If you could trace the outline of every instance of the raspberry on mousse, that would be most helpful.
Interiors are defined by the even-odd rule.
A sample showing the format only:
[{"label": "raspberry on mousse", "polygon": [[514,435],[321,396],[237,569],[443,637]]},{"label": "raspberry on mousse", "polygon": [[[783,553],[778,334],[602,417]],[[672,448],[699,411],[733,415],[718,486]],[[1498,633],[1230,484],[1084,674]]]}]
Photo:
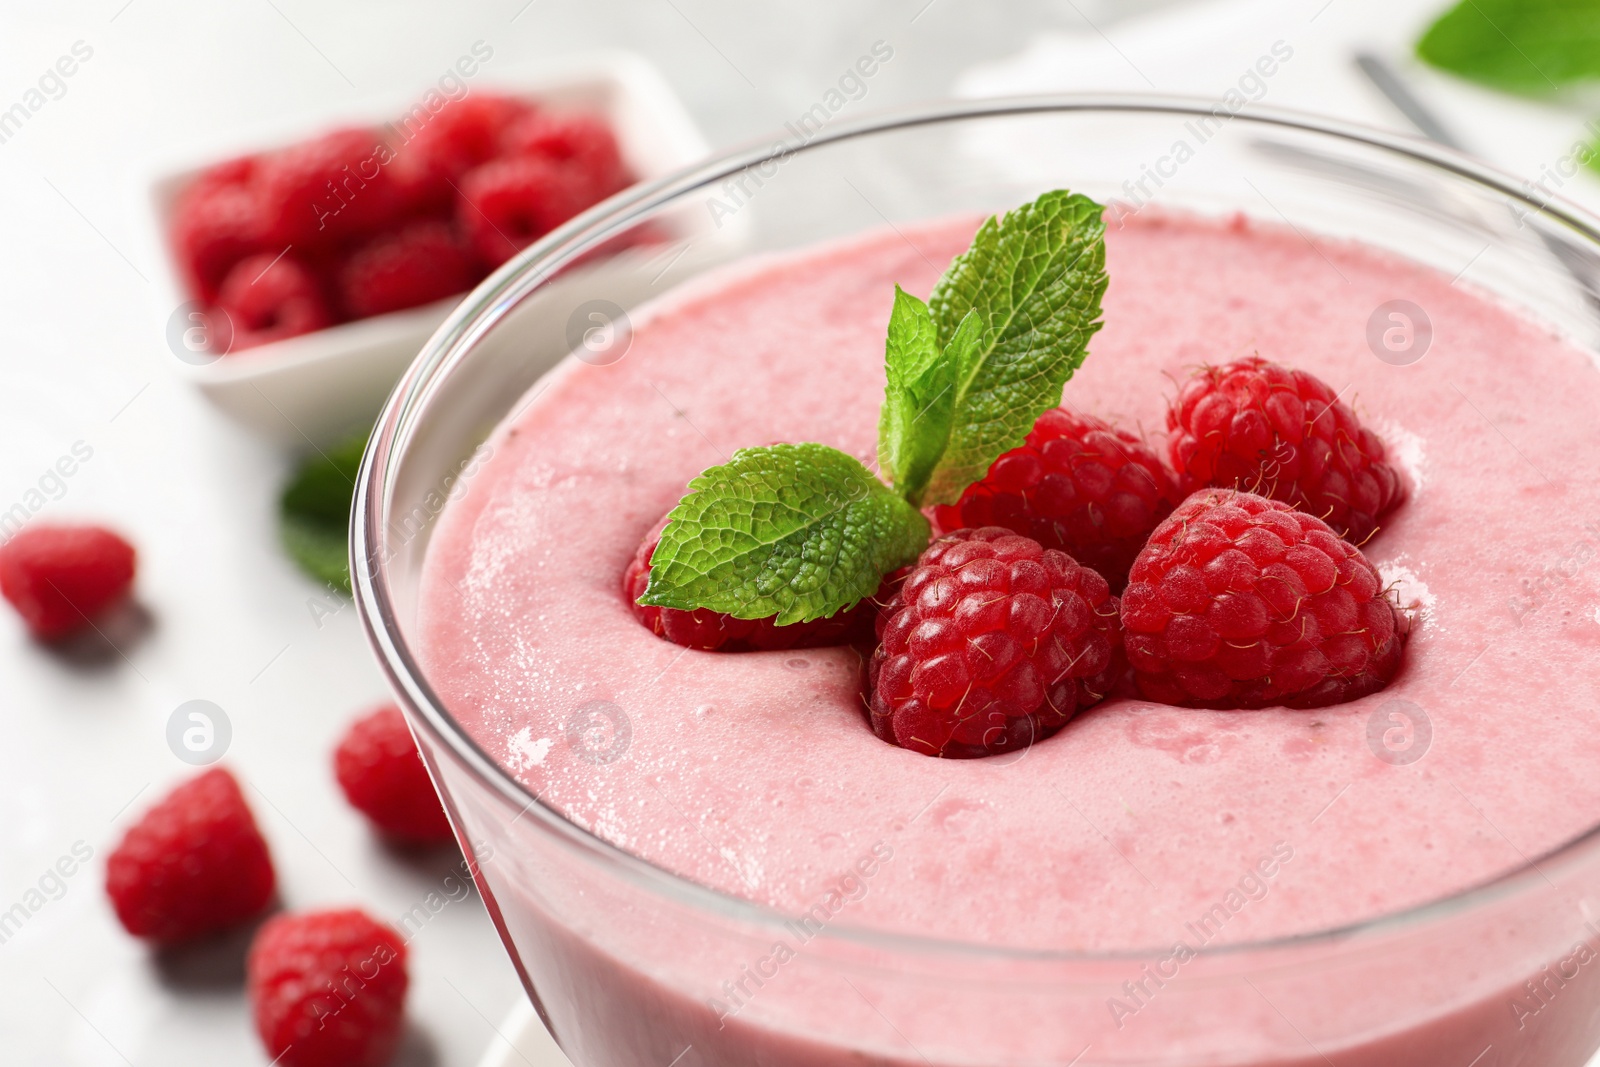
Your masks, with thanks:
[{"label": "raspberry on mousse", "polygon": [[1197,371],[1183,386],[1167,413],[1170,458],[1185,494],[1207,486],[1239,489],[1284,501],[1325,521],[1337,534],[1361,545],[1375,532],[1382,517],[1400,502],[1405,492],[1397,470],[1387,461],[1384,443],[1356,417],[1331,386],[1303,370],[1287,368],[1256,356]]},{"label": "raspberry on mousse", "polygon": [[877,617],[880,643],[869,664],[871,724],[880,739],[926,755],[966,758],[1018,750],[1055,732],[1081,710],[1103,700],[1117,680],[1122,662],[1118,604],[1102,575],[1060,551],[1000,527],[958,530],[936,539]]},{"label": "raspberry on mousse", "polygon": [[936,517],[942,529],[1001,526],[1060,550],[1099,572],[1116,592],[1126,584],[1129,568],[1150,533],[1181,499],[1171,470],[1142,439],[1094,417],[1055,407],[1041,415],[1023,445],[998,457],[981,480],[967,487],[956,504],[937,507]]},{"label": "raspberry on mousse", "polygon": [[1194,707],[1248,709],[1278,705],[1307,709],[1345,702],[1382,689],[1398,671],[1406,632],[1405,620],[1367,557],[1318,518],[1256,494],[1209,488],[1192,494],[1154,533],[1134,564],[1121,604],[1126,652],[1140,691],[1149,700]]}]

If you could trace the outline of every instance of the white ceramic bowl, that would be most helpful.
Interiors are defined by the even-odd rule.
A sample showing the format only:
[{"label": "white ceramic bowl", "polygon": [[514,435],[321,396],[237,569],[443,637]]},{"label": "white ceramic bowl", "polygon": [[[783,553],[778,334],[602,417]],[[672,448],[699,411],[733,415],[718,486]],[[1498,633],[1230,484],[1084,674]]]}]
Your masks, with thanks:
[{"label": "white ceramic bowl", "polygon": [[[270,150],[341,124],[392,121],[415,101],[396,98],[358,113],[329,116],[312,128],[163,170],[150,184],[154,241],[159,245],[158,310],[176,368],[224,413],[261,436],[293,448],[320,446],[371,423],[397,378],[460,298],[343,324],[215,359],[185,333],[195,306],[167,237],[173,206],[182,188],[209,165],[248,152]],[[593,54],[529,72],[484,71],[472,84],[472,91],[505,93],[560,108],[582,109],[605,117],[615,132],[626,163],[640,181],[650,181],[706,156],[707,142],[657,69],[635,54],[621,51]],[[734,226],[717,228],[709,217],[686,215],[674,221],[660,243],[628,249],[564,276],[554,284],[553,300],[578,306],[592,295],[625,302],[631,289],[707,256],[721,256],[736,242]]]}]

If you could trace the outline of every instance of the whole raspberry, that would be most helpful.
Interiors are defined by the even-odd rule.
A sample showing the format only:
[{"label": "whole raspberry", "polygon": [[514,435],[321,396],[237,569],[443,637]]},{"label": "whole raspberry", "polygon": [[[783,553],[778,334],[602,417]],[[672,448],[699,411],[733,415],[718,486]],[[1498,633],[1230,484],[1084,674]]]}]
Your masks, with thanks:
[{"label": "whole raspberry", "polygon": [[1253,357],[1198,371],[1183,387],[1167,414],[1170,456],[1184,494],[1208,486],[1239,489],[1281,500],[1324,520],[1341,536],[1361,545],[1374,533],[1380,518],[1400,502],[1405,492],[1396,470],[1386,461],[1384,443],[1361,423],[1330,386],[1309,374]]},{"label": "whole raspberry", "polygon": [[1215,708],[1318,707],[1348,701],[1384,688],[1399,668],[1405,634],[1402,615],[1384,591],[1378,573],[1362,553],[1321,520],[1278,501],[1234,490],[1208,489],[1193,493],[1154,533],[1136,561],[1121,606],[1128,658],[1144,697],[1164,703]]},{"label": "whole raspberry", "polygon": [[497,267],[538,238],[604,197],[589,187],[580,173],[543,158],[531,156],[493,160],[469,172],[462,180],[456,218],[485,262]]},{"label": "whole raspberry", "polygon": [[452,840],[453,834],[429,776],[400,710],[389,704],[352,723],[339,743],[334,756],[336,778],[349,803],[368,817],[382,832],[402,841],[423,844]]},{"label": "whole raspberry", "polygon": [[274,1063],[287,1067],[382,1067],[392,1058],[402,1032],[407,984],[406,947],[394,930],[356,909],[346,909],[277,916],[264,925],[253,942],[246,962],[247,986],[257,1031]]},{"label": "whole raspberry", "polygon": [[101,526],[29,525],[0,546],[0,592],[16,609],[32,633],[42,640],[56,640],[91,625],[93,621],[125,598],[134,579],[136,560],[134,548],[119,535]]},{"label": "whole raspberry", "polygon": [[332,325],[334,320],[318,278],[294,256],[262,253],[243,259],[227,274],[216,304],[226,315],[213,320],[216,331],[213,342],[221,352],[234,352],[307,333]]},{"label": "whole raspberry", "polygon": [[953,531],[935,540],[877,616],[879,643],[868,668],[872,728],[882,740],[928,755],[965,758],[1021,749],[1055,732],[1077,713],[1103,699],[1116,681],[1121,660],[1117,600],[1101,575],[1061,552],[1000,527]]},{"label": "whole raspberry", "polygon": [[942,529],[999,525],[1068,553],[1077,561],[1098,571],[1117,593],[1125,584],[1133,560],[1155,526],[1170,513],[1179,498],[1174,478],[1168,468],[1142,440],[1099,419],[1058,408],[1043,413],[1021,446],[1002,455],[992,464],[984,478],[968,487],[956,504],[937,507],[936,517]]},{"label": "whole raspberry", "polygon": [[171,240],[190,291],[203,302],[213,302],[228,271],[238,260],[263,249],[266,225],[260,199],[253,183],[256,166],[254,158],[245,158],[214,166],[198,176],[180,193],[174,205],[170,225]]},{"label": "whole raspberry", "polygon": [[404,206],[383,161],[387,156],[376,130],[342,129],[277,151],[261,158],[257,180],[265,220],[267,245],[277,251],[286,247],[325,248],[350,238],[373,233],[396,220]]},{"label": "whole raspberry", "polygon": [[249,185],[257,175],[259,168],[259,157],[252,155],[236,157],[209,165],[192,178],[184,193],[203,193]]},{"label": "whole raspberry", "polygon": [[523,117],[506,130],[504,141],[506,154],[541,157],[575,170],[590,187],[597,201],[625,187],[629,181],[615,137],[604,121],[596,116],[576,113],[555,114],[541,111]]},{"label": "whole raspberry", "polygon": [[461,178],[470,170],[504,154],[503,141],[509,127],[533,111],[533,106],[515,98],[479,93],[448,102],[436,113],[430,114],[424,109],[415,109],[389,128],[395,156],[389,167],[409,215],[449,217],[455,203]]},{"label": "whole raspberry", "polygon": [[397,124],[397,161],[416,166],[442,180],[457,181],[468,171],[502,154],[504,137],[513,124],[535,112],[531,104],[515,98],[487,93],[475,93],[447,103],[432,116],[408,115]]},{"label": "whole raspberry", "polygon": [[449,224],[437,221],[417,221],[391,233],[378,236],[356,250],[340,267],[337,279],[342,307],[351,318],[362,318],[426,304],[467,291],[483,275],[473,254]]},{"label": "whole raspberry", "polygon": [[130,934],[164,944],[190,940],[227,929],[262,912],[274,894],[275,875],[266,844],[234,778],[225,769],[211,769],[177,787],[146,813],[127,833],[107,862],[106,887],[118,918]]},{"label": "whole raspberry", "polygon": [[875,606],[870,599],[830,617],[778,627],[771,618],[746,620],[703,609],[690,611],[639,605],[638,599],[646,590],[651,569],[650,561],[668,521],[664,517],[646,536],[624,573],[623,595],[634,617],[654,634],[676,644],[701,650],[733,652],[789,649],[850,644],[868,635]]}]

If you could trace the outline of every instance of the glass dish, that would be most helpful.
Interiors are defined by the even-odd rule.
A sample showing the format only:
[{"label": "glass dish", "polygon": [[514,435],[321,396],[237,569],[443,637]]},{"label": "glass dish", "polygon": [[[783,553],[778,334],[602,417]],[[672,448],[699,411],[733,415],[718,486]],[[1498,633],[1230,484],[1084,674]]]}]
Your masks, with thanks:
[{"label": "glass dish", "polygon": [[[564,818],[489,759],[437,698],[412,646],[419,576],[432,526],[478,447],[546,369],[568,353],[596,362],[625,352],[628,310],[735,256],[777,252],[864,230],[1003,210],[1062,185],[1135,211],[1150,203],[1211,215],[1241,212],[1310,233],[1357,239],[1453,274],[1593,350],[1600,221],[1464,157],[1420,141],[1288,112],[1232,112],[1212,102],[1158,97],[1046,97],[965,103],[829,125],[805,139],[735,153],[607,202],[552,234],[482,284],[432,338],[392,395],[372,437],[357,488],[351,555],[356,600],[370,638],[407,714],[463,844],[477,856],[477,885],[540,1015],[577,1067],[797,1067],[814,1064],[1038,1065],[1336,1065],[1340,1067],[1580,1067],[1600,1042],[1600,968],[1585,967],[1600,939],[1600,827],[1487,883],[1419,907],[1348,927],[1208,950],[1162,980],[1170,946],[1097,954],[1004,948],[831,924],[780,966],[771,957],[793,918],[691,882],[625,852]],[[599,247],[643,232],[678,232],[685,215],[736,226],[739,239],[667,246],[651,283],[579,303],[550,298],[552,280]],[[1130,977],[1142,991],[1137,1026],[1107,1010],[1112,997],[1128,998]],[[1386,348],[1396,365],[1409,359],[1402,344]]]}]

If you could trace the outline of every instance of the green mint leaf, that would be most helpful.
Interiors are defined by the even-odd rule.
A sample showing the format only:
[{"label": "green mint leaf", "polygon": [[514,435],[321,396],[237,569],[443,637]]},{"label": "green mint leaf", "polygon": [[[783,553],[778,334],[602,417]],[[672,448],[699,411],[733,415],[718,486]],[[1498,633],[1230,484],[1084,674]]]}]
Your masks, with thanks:
[{"label": "green mint leaf", "polygon": [[1464,0],[1440,17],[1423,35],[1416,45],[1417,56],[1436,67],[1498,89],[1526,95],[1546,95],[1580,81],[1600,77],[1600,3],[1595,0]]},{"label": "green mint leaf", "polygon": [[703,608],[746,619],[774,616],[780,626],[827,617],[875,593],[884,574],[915,560],[927,544],[930,531],[926,519],[853,457],[821,444],[782,444],[737,451],[728,463],[706,471],[689,483],[689,492],[673,510],[653,558],[649,584],[639,604],[688,610]]},{"label": "green mint leaf", "polygon": [[906,500],[916,504],[948,442],[955,399],[954,366],[939,349],[931,313],[924,302],[896,286],[885,351],[886,393],[879,424],[879,465],[894,487]]},{"label": "green mint leaf", "polygon": [[351,589],[348,567],[348,531],[355,481],[368,436],[364,432],[306,460],[292,477],[280,497],[279,528],[280,540],[288,554],[305,573],[348,594]]},{"label": "green mint leaf", "polygon": [[[1022,444],[1040,414],[1061,402],[1063,386],[1086,356],[1088,340],[1100,328],[1101,300],[1106,288],[1103,206],[1084,196],[1057,189],[981,226],[969,249],[954,259],[929,300],[940,349],[953,366],[955,399],[948,444],[929,481],[922,503],[951,503],[1003,453]],[[978,325],[967,322],[975,313]]]}]

